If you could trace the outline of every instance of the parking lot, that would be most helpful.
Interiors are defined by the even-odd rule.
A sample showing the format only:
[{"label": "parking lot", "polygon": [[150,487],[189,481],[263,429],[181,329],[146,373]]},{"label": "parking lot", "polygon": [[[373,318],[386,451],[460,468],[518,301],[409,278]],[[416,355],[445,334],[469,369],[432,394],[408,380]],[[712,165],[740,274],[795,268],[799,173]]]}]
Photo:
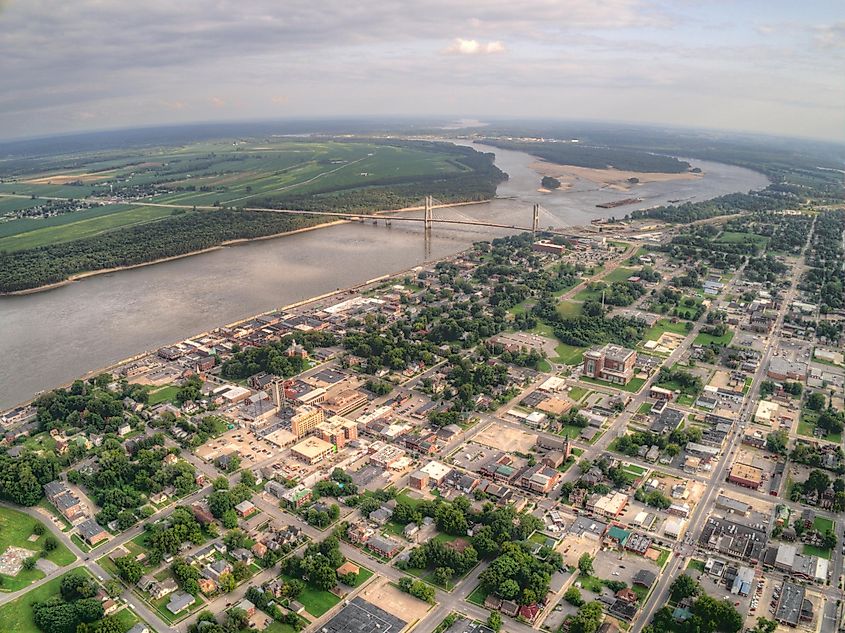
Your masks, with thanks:
[{"label": "parking lot", "polygon": [[206,461],[213,462],[223,454],[236,453],[241,457],[241,467],[250,468],[257,463],[266,460],[279,452],[270,442],[257,438],[251,433],[243,429],[236,428],[226,432],[220,436],[209,441],[196,449],[197,456]]}]

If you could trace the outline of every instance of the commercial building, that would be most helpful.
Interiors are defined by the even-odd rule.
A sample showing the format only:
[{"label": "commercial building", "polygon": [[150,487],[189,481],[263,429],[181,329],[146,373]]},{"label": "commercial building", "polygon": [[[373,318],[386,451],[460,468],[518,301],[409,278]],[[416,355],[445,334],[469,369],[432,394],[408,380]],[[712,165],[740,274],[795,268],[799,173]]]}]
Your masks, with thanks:
[{"label": "commercial building", "polygon": [[324,421],[324,413],[322,409],[309,405],[304,405],[296,409],[295,413],[291,418],[291,428],[294,435],[298,438],[304,437],[316,429],[318,425]]},{"label": "commercial building", "polygon": [[335,415],[319,424],[315,428],[316,434],[319,438],[336,446],[339,450],[343,448],[347,442],[358,439],[358,428],[356,423],[339,415]]},{"label": "commercial building", "polygon": [[[806,593],[804,587],[790,582],[784,582],[781,590],[780,595],[774,616],[775,620],[781,624],[796,627],[802,619],[802,614],[805,610],[804,603],[807,602],[805,596]],[[809,609],[810,619],[812,616],[812,606],[810,605]]]},{"label": "commercial building", "polygon": [[291,448],[291,453],[298,459],[310,465],[316,464],[334,453],[336,449],[334,445],[317,437],[309,437]]},{"label": "commercial building", "polygon": [[636,351],[612,344],[608,344],[601,348],[589,350],[584,354],[583,363],[583,375],[617,384],[628,384],[633,377],[637,356]]},{"label": "commercial building", "polygon": [[367,397],[363,392],[353,389],[346,389],[325,400],[323,404],[324,408],[333,415],[343,416],[365,405],[368,401]]},{"label": "commercial building", "polygon": [[614,491],[605,495],[594,495],[589,498],[586,505],[587,509],[592,511],[601,516],[614,519],[619,516],[627,505],[629,497],[623,493]]},{"label": "commercial building", "polygon": [[758,489],[763,481],[763,472],[760,468],[746,464],[740,463],[735,463],[732,467],[728,477],[728,481],[735,484],[752,489]]},{"label": "commercial building", "polygon": [[440,485],[452,470],[452,468],[437,461],[430,461],[420,469],[420,472],[427,474],[432,482],[436,485]]}]

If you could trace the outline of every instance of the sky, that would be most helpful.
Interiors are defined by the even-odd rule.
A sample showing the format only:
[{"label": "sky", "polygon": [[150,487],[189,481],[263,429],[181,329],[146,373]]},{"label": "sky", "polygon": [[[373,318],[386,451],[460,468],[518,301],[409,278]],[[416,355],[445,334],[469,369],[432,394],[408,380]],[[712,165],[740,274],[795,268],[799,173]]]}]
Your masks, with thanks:
[{"label": "sky", "polygon": [[411,117],[584,119],[710,128],[845,141],[845,1],[833,0],[471,0],[0,0],[0,139],[88,130],[191,122],[330,117]]}]

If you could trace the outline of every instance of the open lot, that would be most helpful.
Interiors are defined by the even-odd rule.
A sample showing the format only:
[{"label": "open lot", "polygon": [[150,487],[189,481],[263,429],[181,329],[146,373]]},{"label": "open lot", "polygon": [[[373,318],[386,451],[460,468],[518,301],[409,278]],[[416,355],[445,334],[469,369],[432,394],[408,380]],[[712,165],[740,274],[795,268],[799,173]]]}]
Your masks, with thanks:
[{"label": "open lot", "polygon": [[536,445],[537,435],[521,430],[511,428],[497,422],[494,422],[475,436],[475,441],[483,445],[503,451],[514,452],[527,452]]},{"label": "open lot", "polygon": [[430,605],[403,592],[393,585],[384,577],[369,584],[360,594],[363,599],[378,606],[389,613],[411,624],[422,618],[430,610]]},{"label": "open lot", "polygon": [[[30,555],[38,556],[47,537],[54,538],[46,527],[43,535],[34,535],[35,525],[40,523],[26,514],[0,506],[0,575],[3,579],[1,591],[16,591],[43,577],[44,573],[37,568],[28,571],[21,568],[24,559]],[[59,541],[57,547],[46,555],[46,560],[58,566],[66,566],[76,559],[71,551]],[[24,552],[9,548],[18,548]],[[38,537],[30,540],[34,536]]]},{"label": "open lot", "polygon": [[265,440],[256,438],[253,434],[243,429],[236,428],[226,432],[218,437],[209,441],[197,448],[195,452],[201,459],[212,462],[222,455],[236,452],[241,458],[241,467],[248,468],[257,462],[265,460],[279,452],[277,447]]},{"label": "open lot", "polygon": [[[11,602],[0,607],[0,631],[20,633],[43,633],[33,622],[31,606],[37,602],[42,602],[58,594],[63,576],[52,579]],[[90,576],[89,572],[83,568],[82,572]]]}]

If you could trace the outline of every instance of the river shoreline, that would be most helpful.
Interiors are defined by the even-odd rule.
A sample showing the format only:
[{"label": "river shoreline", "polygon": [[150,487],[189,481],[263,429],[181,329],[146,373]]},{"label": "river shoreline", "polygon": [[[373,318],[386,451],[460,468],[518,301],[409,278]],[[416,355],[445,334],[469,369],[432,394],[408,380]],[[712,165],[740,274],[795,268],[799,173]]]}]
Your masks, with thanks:
[{"label": "river shoreline", "polygon": [[[8,292],[0,292],[0,298],[36,294],[63,287],[83,279],[170,262],[211,252],[238,245],[275,239],[349,223],[352,220],[334,220],[292,230],[258,237],[229,240],[208,248],[130,265],[77,273],[61,281],[32,288]],[[489,202],[493,199],[486,199],[433,205],[432,209],[450,208],[478,204],[484,204]],[[416,206],[397,209],[369,212],[373,215],[382,215],[424,210],[424,207]]]},{"label": "river shoreline", "polygon": [[[210,334],[214,329],[227,328],[235,328],[256,318],[278,312],[283,312],[297,308],[338,295],[346,295],[361,291],[374,284],[379,284],[392,279],[398,279],[412,273],[417,265],[403,270],[388,273],[352,286],[340,288],[304,299],[282,306],[246,316],[229,323],[215,326],[212,330],[207,330],[193,334],[185,338],[171,341],[158,347],[174,346],[192,339],[201,338]],[[91,370],[67,382],[39,391],[30,398],[11,407],[0,408],[0,411],[28,406],[43,393],[59,389],[68,388],[77,380],[87,380],[103,373],[109,373],[118,368],[143,358],[157,351],[148,349],[112,363],[100,368]],[[252,241],[263,239],[271,239],[293,233],[327,227],[329,224],[323,224],[275,236],[269,236],[247,240]],[[469,251],[471,246],[458,252],[438,259],[438,263],[455,259]],[[350,221],[339,220],[330,224],[345,224]],[[211,251],[224,247],[223,245],[202,252]],[[193,253],[182,257],[186,257],[200,253]]]},{"label": "river shoreline", "polygon": [[[400,272],[448,258],[480,241],[487,241],[515,232],[511,229],[440,224],[431,232],[423,231],[422,222],[359,222],[355,220],[338,225],[318,224],[297,235],[285,235],[282,243],[267,235],[208,252],[191,254],[153,266],[151,262],[116,274],[97,273],[53,289],[0,298],[0,354],[11,361],[0,366],[0,410],[31,399],[33,395],[69,383],[96,368],[108,368],[145,350],[154,350],[175,341],[284,306],[290,306]],[[488,202],[474,201],[451,212],[436,213],[434,217],[498,223],[508,226],[530,226],[532,205],[540,204],[540,229],[583,226],[612,215],[594,206],[608,197],[594,185],[583,185],[568,192],[537,193],[540,176],[528,166],[537,159],[527,154],[502,150],[496,153],[496,164],[511,177],[499,185],[497,197]],[[704,161],[700,165],[709,177],[700,180],[642,184],[643,208],[694,195],[700,200],[728,193],[765,187],[768,180],[753,171]],[[420,206],[406,214],[421,218]]]}]

